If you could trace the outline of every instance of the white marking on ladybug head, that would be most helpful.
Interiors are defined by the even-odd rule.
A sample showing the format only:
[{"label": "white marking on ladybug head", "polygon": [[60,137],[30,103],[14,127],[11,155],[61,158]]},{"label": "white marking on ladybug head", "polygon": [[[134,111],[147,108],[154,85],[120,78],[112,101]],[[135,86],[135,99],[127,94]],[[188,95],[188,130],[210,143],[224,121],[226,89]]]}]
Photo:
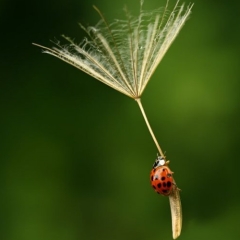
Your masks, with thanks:
[{"label": "white marking on ladybug head", "polygon": [[159,163],[161,166],[165,165],[165,160],[163,159],[162,158],[159,162]]},{"label": "white marking on ladybug head", "polygon": [[165,165],[166,161],[165,160],[162,156],[158,156],[157,160],[159,161],[159,166],[161,166]]},{"label": "white marking on ladybug head", "polygon": [[159,156],[158,157],[154,163],[153,166],[153,168],[158,168],[156,167],[164,166],[166,163],[165,159],[163,157]]}]

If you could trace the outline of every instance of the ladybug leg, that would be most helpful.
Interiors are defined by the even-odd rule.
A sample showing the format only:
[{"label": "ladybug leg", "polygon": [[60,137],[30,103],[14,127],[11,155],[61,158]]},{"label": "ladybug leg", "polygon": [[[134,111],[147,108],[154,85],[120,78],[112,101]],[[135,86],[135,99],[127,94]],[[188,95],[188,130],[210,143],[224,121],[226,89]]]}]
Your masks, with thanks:
[{"label": "ladybug leg", "polygon": [[165,164],[166,165],[168,165],[170,162],[170,160],[167,160]]},{"label": "ladybug leg", "polygon": [[157,153],[157,158],[161,157],[165,160],[166,160],[166,156],[165,153],[166,153],[165,151],[163,156],[162,156]]},{"label": "ladybug leg", "polygon": [[173,184],[177,189],[177,190],[182,191],[180,188],[179,189],[174,181]]}]

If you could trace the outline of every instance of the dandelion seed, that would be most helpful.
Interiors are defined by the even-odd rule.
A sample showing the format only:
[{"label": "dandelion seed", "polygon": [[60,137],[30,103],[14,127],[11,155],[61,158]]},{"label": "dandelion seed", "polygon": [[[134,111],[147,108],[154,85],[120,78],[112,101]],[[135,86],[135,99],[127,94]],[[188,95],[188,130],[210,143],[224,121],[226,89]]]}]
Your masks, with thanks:
[{"label": "dandelion seed", "polygon": [[[147,12],[142,10],[143,0],[140,1],[140,12],[138,18],[133,18],[125,8],[126,20],[117,20],[110,24],[106,20],[100,11],[94,6],[101,18],[100,22],[95,26],[90,26],[86,28],[80,25],[83,30],[87,33],[88,37],[83,40],[80,44],[75,44],[69,37],[63,36],[70,44],[66,47],[62,47],[59,42],[51,49],[37,44],[33,44],[44,49],[44,52],[54,56],[74,66],[114,89],[136,100],[139,106],[147,126],[161,157],[165,158],[163,151],[160,147],[149,123],[140,99],[152,75],[168,49],[191,13],[192,4],[185,7],[185,4],[179,5],[179,0],[171,11],[168,10],[168,0],[165,8]],[[181,205],[177,187],[171,196],[170,202],[172,214],[178,215],[173,226],[173,238],[179,237],[181,230]]]},{"label": "dandelion seed", "polygon": [[140,8],[140,13],[138,17],[134,18],[126,11],[127,20],[118,20],[110,24],[108,24],[101,12],[94,6],[95,9],[99,14],[101,18],[100,22],[94,27],[90,26],[86,28],[80,25],[83,30],[87,33],[89,38],[85,38],[79,45],[74,43],[69,37],[63,36],[70,44],[66,47],[62,47],[59,42],[51,49],[37,44],[33,44],[44,49],[44,52],[54,56],[66,62],[83,71],[107,85],[120,92],[136,100],[140,108],[151,135],[161,156],[164,157],[164,153],[161,149],[151,128],[143,108],[140,100],[143,92],[153,73],[190,14],[193,5],[178,5],[178,0],[172,11],[168,11],[168,1],[165,8],[149,12],[142,11],[143,0],[141,1]]}]

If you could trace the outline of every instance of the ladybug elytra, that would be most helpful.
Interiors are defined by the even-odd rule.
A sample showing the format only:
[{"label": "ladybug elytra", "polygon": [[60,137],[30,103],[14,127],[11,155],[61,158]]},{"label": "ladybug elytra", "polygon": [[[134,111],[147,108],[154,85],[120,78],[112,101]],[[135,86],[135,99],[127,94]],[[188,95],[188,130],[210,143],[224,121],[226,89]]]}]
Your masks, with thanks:
[{"label": "ladybug elytra", "polygon": [[165,160],[162,156],[158,156],[156,160],[153,165],[153,169],[151,170],[150,177],[151,184],[155,191],[159,194],[161,194],[165,196],[169,196],[171,194],[172,190],[173,184],[175,184],[174,180],[172,176],[173,173],[168,166],[169,162],[170,161],[165,161]]}]

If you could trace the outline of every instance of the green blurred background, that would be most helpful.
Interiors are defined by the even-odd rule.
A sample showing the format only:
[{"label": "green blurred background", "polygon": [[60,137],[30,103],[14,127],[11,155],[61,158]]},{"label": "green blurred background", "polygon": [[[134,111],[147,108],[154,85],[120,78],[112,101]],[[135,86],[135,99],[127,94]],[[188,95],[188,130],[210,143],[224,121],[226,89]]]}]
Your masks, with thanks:
[{"label": "green blurred background", "polygon": [[[171,221],[168,199],[154,193],[149,182],[149,174],[157,152],[137,105],[133,100],[111,89],[82,72],[63,62],[48,55],[41,54],[41,50],[30,44],[34,42],[47,46],[53,45],[49,40],[60,39],[63,33],[80,42],[84,35],[77,23],[94,25],[98,21],[99,17],[92,7],[94,3],[110,21],[115,18],[124,18],[123,7],[126,3],[133,15],[138,14],[139,0],[125,1],[96,0],[92,1],[75,0],[45,1],[16,1],[1,0],[0,5],[1,42],[0,103],[1,116],[0,135],[0,240],[128,240],[171,239]],[[240,72],[239,44],[240,40],[240,2],[235,1],[196,0],[191,17],[157,69],[142,97],[142,102],[158,140],[171,162],[171,168],[175,173],[175,179],[182,190],[181,195],[183,207],[183,229],[180,239],[188,240],[209,239],[240,240],[239,218],[240,220],[239,160]],[[149,0],[144,3],[144,9],[154,9],[165,5],[165,1]]]}]

